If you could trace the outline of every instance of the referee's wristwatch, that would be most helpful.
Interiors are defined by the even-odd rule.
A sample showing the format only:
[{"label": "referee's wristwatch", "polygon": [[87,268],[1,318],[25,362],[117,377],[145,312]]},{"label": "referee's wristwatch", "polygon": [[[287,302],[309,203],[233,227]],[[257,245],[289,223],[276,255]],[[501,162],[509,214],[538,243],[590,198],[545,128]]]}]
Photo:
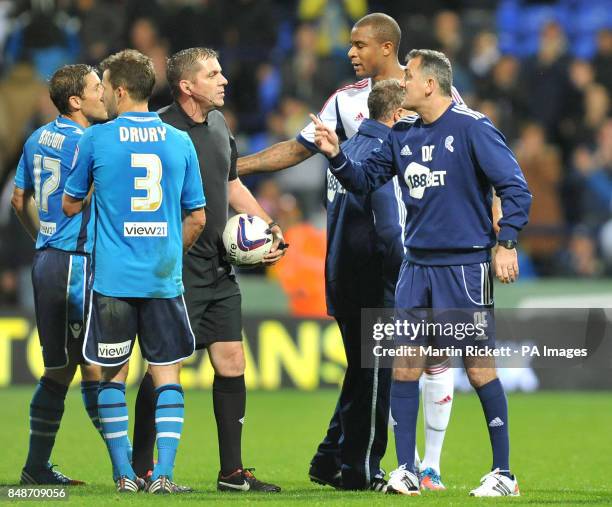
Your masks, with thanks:
[{"label": "referee's wristwatch", "polygon": [[516,246],[518,242],[515,240],[499,240],[497,244],[507,249],[514,249]]}]

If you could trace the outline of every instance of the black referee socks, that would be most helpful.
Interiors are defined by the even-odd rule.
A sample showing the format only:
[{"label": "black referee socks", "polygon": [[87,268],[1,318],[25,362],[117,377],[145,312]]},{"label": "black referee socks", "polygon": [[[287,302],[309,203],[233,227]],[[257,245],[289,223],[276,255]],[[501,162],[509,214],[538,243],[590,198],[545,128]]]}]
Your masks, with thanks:
[{"label": "black referee socks", "polygon": [[155,417],[156,397],[152,376],[148,372],[143,376],[136,399],[135,412],[135,421],[133,437],[133,449],[132,462],[133,468],[138,477],[145,477],[148,471],[153,469],[154,450],[156,435]]},{"label": "black referee socks", "polygon": [[221,474],[226,476],[243,467],[241,457],[241,437],[246,405],[246,391],[244,375],[236,377],[223,377],[215,374],[213,385],[213,402],[218,434]]}]

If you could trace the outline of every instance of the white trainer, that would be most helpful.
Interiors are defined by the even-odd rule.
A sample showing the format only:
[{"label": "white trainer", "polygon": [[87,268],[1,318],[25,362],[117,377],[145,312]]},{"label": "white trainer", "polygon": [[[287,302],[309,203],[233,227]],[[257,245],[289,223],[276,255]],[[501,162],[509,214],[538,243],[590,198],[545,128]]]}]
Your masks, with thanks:
[{"label": "white trainer", "polygon": [[495,469],[481,478],[480,486],[470,492],[470,496],[481,497],[517,496],[520,496],[519,486],[516,477],[510,478],[500,473],[500,469]]},{"label": "white trainer", "polygon": [[398,468],[391,472],[389,482],[388,480],[386,491],[387,494],[400,494],[412,496],[420,495],[419,479],[415,474],[406,469],[406,465],[402,465]]}]

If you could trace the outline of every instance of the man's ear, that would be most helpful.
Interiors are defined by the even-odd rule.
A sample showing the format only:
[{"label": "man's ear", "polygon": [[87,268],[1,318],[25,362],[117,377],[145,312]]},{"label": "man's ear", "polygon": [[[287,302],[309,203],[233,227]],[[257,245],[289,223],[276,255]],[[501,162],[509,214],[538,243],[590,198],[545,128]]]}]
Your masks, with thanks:
[{"label": "man's ear", "polygon": [[117,88],[113,90],[113,91],[116,96],[118,101],[125,98],[128,94],[127,90],[122,86],[118,86]]},{"label": "man's ear", "polygon": [[391,55],[394,51],[394,45],[389,41],[382,43],[382,45],[383,55],[387,57],[387,56]]},{"label": "man's ear", "polygon": [[71,110],[78,111],[81,109],[81,98],[77,96],[73,95],[74,96],[70,96],[68,102],[69,102],[69,106]]},{"label": "man's ear", "polygon": [[430,77],[426,79],[426,92],[427,96],[428,96],[432,95],[435,90],[437,86],[437,82],[432,78]]},{"label": "man's ear", "polygon": [[189,81],[184,79],[179,81],[179,88],[182,93],[189,96],[191,95],[191,85]]},{"label": "man's ear", "polygon": [[405,116],[407,116],[407,111],[404,109],[400,107],[395,109],[393,115],[393,121],[394,123]]}]

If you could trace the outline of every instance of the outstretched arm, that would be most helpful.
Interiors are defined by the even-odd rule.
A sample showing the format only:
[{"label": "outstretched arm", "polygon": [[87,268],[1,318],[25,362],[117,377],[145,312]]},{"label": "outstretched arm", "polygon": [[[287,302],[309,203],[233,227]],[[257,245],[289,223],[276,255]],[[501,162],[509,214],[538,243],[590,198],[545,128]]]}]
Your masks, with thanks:
[{"label": "outstretched arm", "polygon": [[242,176],[254,173],[269,172],[273,172],[285,169],[294,166],[315,154],[309,150],[295,139],[281,142],[254,154],[238,158],[237,163],[238,176]]},{"label": "outstretched arm", "polygon": [[394,176],[393,157],[391,147],[388,139],[384,141],[380,149],[375,149],[368,158],[361,162],[354,162],[346,156],[340,147],[339,138],[335,132],[314,115],[309,114],[315,126],[315,145],[330,161],[330,170],[348,191],[358,194],[366,194],[373,191],[383,185]]},{"label": "outstretched arm", "polygon": [[[237,165],[238,177],[254,173],[273,172],[285,169],[294,166],[316,154],[317,150],[314,140],[315,124],[311,122],[300,131],[295,139],[278,143],[255,154],[239,158]],[[337,91],[325,102],[318,116],[328,125],[342,127],[342,119],[338,114]]]}]

